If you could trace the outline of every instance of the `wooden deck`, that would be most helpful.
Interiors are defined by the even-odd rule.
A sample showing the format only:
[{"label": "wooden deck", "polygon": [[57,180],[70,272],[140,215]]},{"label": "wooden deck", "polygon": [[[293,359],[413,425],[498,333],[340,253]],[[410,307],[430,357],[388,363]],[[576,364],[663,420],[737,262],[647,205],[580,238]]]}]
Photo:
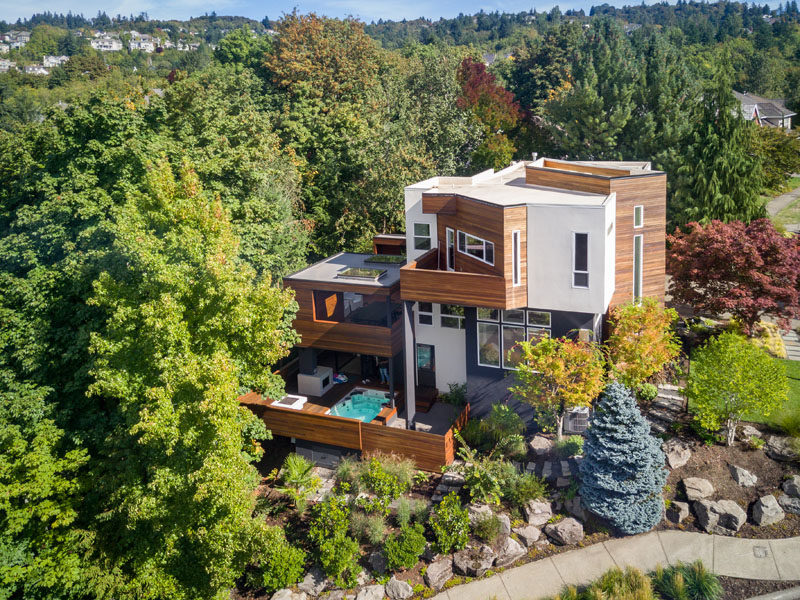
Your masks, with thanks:
[{"label": "wooden deck", "polygon": [[[274,435],[290,437],[357,450],[364,453],[377,452],[392,453],[411,458],[419,469],[436,472],[444,465],[450,464],[455,459],[455,442],[453,434],[453,427],[463,427],[469,416],[469,404],[457,418],[453,426],[443,435],[389,427],[378,422],[364,423],[358,420],[324,414],[324,411],[291,409],[274,407],[272,402],[253,391],[239,398],[240,403],[250,409],[261,418]],[[343,397],[345,393],[340,392],[338,397]]]}]

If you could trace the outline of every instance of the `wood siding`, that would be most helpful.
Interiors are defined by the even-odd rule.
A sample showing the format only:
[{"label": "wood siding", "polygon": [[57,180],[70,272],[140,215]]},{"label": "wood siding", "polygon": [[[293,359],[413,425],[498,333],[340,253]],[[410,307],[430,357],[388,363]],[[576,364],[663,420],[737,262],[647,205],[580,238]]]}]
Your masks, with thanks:
[{"label": "wood siding", "polygon": [[456,196],[450,195],[428,194],[423,193],[422,198],[422,212],[425,214],[456,214],[457,210],[457,200]]},{"label": "wood siding", "polygon": [[630,175],[630,168],[620,167],[607,167],[595,165],[590,165],[578,164],[573,162],[550,159],[544,159],[542,166],[548,168],[586,173],[611,177],[617,177]]},{"label": "wood siding", "polygon": [[602,194],[610,194],[610,178],[606,176],[570,171],[563,171],[540,167],[527,166],[526,171],[526,183],[548,187]]},{"label": "wood siding", "polygon": [[392,453],[412,459],[419,469],[438,473],[441,466],[451,464],[455,457],[455,444],[452,427],[463,427],[469,416],[469,404],[461,413],[453,426],[443,435],[434,434],[390,427],[375,423],[363,423],[357,420],[275,407],[256,393],[252,392],[239,398],[240,403],[246,406],[262,419],[269,430],[275,435],[290,437],[352,449],[366,453],[377,452]]},{"label": "wood siding", "polygon": [[[455,214],[437,214],[437,231],[439,243],[440,256],[444,257],[444,246],[446,238],[446,227],[454,230],[456,247],[454,268],[455,272],[480,273],[490,275],[504,276],[505,245],[504,236],[504,227],[505,223],[503,207],[461,197],[457,197],[457,210]],[[494,243],[494,264],[490,265],[473,257],[458,251],[458,230]]]},{"label": "wood siding", "polygon": [[316,282],[301,280],[284,279],[284,286],[295,290],[295,298],[298,303],[298,309],[293,326],[302,339],[297,346],[357,353],[369,354],[390,358],[403,350],[402,319],[397,320],[391,328],[353,323],[315,320],[314,290],[347,291],[358,293],[385,296],[392,292],[393,300],[399,302],[399,283],[391,288],[346,283]]},{"label": "wood siding", "polygon": [[[666,175],[662,173],[611,179],[611,190],[616,193],[616,249],[615,292],[612,298],[611,307],[631,301],[633,297],[633,247],[635,235],[642,234],[644,243],[643,260],[642,295],[648,297],[654,297],[663,302],[665,294],[665,248],[666,226]],[[644,227],[636,229],[633,228],[634,208],[637,204],[644,206]]]},{"label": "wood siding", "polygon": [[[527,269],[527,206],[517,206],[504,209],[504,260],[503,265],[506,287],[506,297],[505,308],[514,308],[527,307],[527,292],[528,288]],[[519,231],[520,239],[520,285],[514,286],[513,282],[513,231]]]}]

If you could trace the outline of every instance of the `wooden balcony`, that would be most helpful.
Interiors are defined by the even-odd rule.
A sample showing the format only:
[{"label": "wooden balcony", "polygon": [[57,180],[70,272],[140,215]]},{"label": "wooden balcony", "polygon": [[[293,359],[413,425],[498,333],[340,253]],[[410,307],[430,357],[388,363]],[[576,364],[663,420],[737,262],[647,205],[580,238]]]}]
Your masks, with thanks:
[{"label": "wooden balcony", "polygon": [[401,296],[402,300],[497,308],[517,308],[511,292],[511,283],[502,277],[495,275],[453,271],[440,268],[440,258],[438,249],[432,249],[418,259],[400,268]]}]

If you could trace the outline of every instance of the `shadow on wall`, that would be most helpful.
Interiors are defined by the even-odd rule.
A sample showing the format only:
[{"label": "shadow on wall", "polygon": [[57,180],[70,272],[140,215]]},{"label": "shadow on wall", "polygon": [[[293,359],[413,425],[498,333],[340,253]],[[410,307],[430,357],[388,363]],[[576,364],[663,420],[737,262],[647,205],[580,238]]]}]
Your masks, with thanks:
[{"label": "shadow on wall", "polygon": [[507,403],[523,420],[528,434],[538,429],[534,421],[534,412],[532,406],[515,400],[508,388],[518,383],[513,371],[501,379],[489,379],[473,376],[469,378],[467,398],[471,404],[470,418],[481,419],[489,414],[493,405],[500,403]]}]

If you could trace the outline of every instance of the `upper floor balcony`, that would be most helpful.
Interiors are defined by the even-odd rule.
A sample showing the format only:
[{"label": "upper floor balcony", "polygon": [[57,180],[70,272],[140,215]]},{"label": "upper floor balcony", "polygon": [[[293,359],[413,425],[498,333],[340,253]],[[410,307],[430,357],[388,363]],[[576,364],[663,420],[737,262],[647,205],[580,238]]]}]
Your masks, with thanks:
[{"label": "upper floor balcony", "polygon": [[449,270],[443,265],[444,255],[435,247],[400,269],[401,295],[402,300],[509,309],[526,306],[526,297],[522,288],[513,286],[512,281],[498,275]]}]

